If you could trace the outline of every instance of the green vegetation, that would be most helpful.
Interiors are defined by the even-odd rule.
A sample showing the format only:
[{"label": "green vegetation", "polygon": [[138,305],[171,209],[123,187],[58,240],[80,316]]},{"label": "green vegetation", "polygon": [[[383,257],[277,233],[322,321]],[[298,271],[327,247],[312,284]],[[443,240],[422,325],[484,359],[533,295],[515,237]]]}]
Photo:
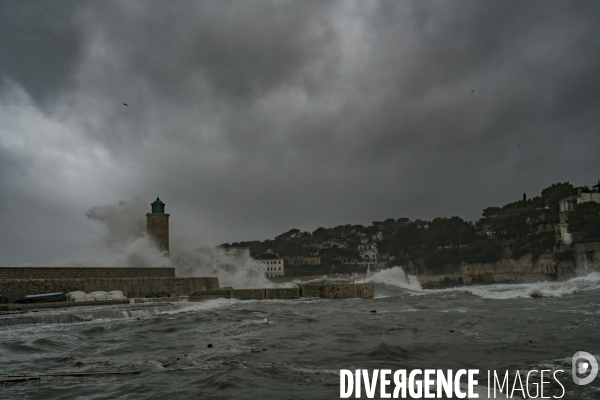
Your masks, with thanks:
[{"label": "green vegetation", "polygon": [[600,203],[590,202],[586,202],[578,205],[574,211],[569,212],[568,219],[570,230],[580,233],[584,238],[600,238]]},{"label": "green vegetation", "polygon": [[463,261],[469,263],[492,263],[502,259],[503,246],[497,242],[490,240],[480,241],[468,247],[463,250]]},{"label": "green vegetation", "polygon": [[[473,222],[465,221],[458,216],[436,218],[430,221],[390,218],[383,221],[375,221],[369,226],[347,224],[330,228],[320,227],[312,232],[304,232],[294,228],[270,240],[241,242],[220,245],[224,247],[249,247],[252,255],[256,256],[270,251],[288,259],[286,263],[286,271],[296,270],[298,274],[307,274],[318,270],[314,266],[298,265],[300,258],[319,255],[323,271],[343,272],[352,268],[348,263],[352,259],[360,261],[358,247],[361,235],[367,235],[369,242],[375,239],[380,259],[391,265],[404,265],[410,262],[423,266],[430,271],[440,270],[449,265],[458,265],[462,263],[493,263],[507,256],[517,259],[530,253],[536,261],[543,253],[553,253],[556,240],[551,224],[558,222],[559,200],[577,193],[577,188],[568,182],[560,182],[543,189],[540,195],[529,199],[524,194],[522,199],[504,205],[484,208],[480,220]],[[581,204],[568,216],[570,225],[586,237],[600,238],[600,204],[590,202]],[[572,259],[573,255],[567,252],[555,255],[557,260]],[[335,241],[338,245],[329,246],[323,242]],[[383,240],[377,240],[378,233]]]}]

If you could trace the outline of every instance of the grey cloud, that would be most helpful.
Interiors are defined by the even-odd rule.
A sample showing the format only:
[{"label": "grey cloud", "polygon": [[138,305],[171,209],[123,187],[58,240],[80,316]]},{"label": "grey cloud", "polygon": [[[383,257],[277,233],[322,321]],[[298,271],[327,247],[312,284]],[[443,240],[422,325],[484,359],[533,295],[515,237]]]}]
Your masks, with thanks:
[{"label": "grey cloud", "polygon": [[45,105],[56,98],[57,93],[71,89],[73,82],[72,75],[82,54],[84,44],[81,35],[81,29],[76,25],[74,12],[76,4],[80,6],[85,3],[67,0],[63,1],[3,1],[0,7],[0,60],[0,77],[18,81],[40,105]]},{"label": "grey cloud", "polygon": [[[452,214],[476,219],[482,208],[511,201],[526,193],[534,194],[552,182],[570,180],[581,185],[596,181],[600,91],[597,2],[354,2],[108,2],[56,3],[37,8],[10,1],[3,11],[2,37],[30,38],[16,43],[0,39],[0,54],[18,54],[9,62],[0,62],[0,75],[19,83],[39,103],[52,104],[50,118],[81,134],[79,141],[104,151],[122,173],[105,172],[101,166],[90,185],[103,188],[104,198],[79,209],[139,195],[146,208],[158,191],[172,214],[173,233],[197,245],[274,236],[293,227],[312,230],[319,226],[369,222],[390,217],[430,218]],[[84,232],[85,215],[74,213],[72,224]],[[42,59],[47,73],[31,66]],[[58,188],[49,201],[59,202]],[[36,181],[28,174],[34,194]]]}]

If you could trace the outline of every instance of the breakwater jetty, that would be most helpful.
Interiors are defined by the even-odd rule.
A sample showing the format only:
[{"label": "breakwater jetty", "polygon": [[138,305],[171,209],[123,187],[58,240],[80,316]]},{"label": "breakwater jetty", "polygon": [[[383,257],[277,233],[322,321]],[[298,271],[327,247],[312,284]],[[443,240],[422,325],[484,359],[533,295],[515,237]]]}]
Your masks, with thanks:
[{"label": "breakwater jetty", "polygon": [[189,301],[199,301],[208,299],[225,298],[244,300],[294,299],[305,297],[315,297],[331,299],[366,298],[374,298],[374,283],[370,283],[361,283],[357,284],[347,283],[300,284],[298,288],[276,288],[254,289],[230,289],[208,290],[197,291],[189,297]]},{"label": "breakwater jetty", "polygon": [[218,278],[214,277],[195,277],[187,278],[175,277],[175,268],[125,268],[47,267],[0,267],[0,297],[7,297],[15,293],[30,294],[81,291],[86,292],[120,290],[129,298],[137,298],[156,297],[161,294],[170,294],[170,296],[187,296],[199,290],[220,289]]},{"label": "breakwater jetty", "polygon": [[[299,284],[297,288],[277,288],[243,289],[221,288],[217,277],[175,277],[175,268],[116,268],[20,267],[14,268],[0,267],[0,298],[3,304],[0,309],[16,309],[49,308],[64,306],[73,302],[40,303],[23,305],[8,304],[11,297],[17,294],[32,294],[82,291],[86,292],[119,290],[129,299],[105,304],[126,304],[132,299],[145,299],[161,297],[168,301],[176,301],[183,296],[192,301],[220,298],[229,298],[243,300],[294,299],[305,297],[317,297],[333,299],[362,298],[374,298],[374,283],[353,284],[347,283]],[[105,302],[96,301],[83,303],[87,305],[104,305]]]}]

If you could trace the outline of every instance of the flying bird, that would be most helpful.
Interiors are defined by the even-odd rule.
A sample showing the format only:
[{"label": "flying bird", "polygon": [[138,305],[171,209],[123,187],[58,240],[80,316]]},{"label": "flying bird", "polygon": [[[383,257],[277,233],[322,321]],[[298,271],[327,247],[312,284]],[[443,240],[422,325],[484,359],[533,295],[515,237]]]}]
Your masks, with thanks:
[{"label": "flying bird", "polygon": [[122,103],[125,105],[123,106],[128,106],[128,104],[126,103]]}]

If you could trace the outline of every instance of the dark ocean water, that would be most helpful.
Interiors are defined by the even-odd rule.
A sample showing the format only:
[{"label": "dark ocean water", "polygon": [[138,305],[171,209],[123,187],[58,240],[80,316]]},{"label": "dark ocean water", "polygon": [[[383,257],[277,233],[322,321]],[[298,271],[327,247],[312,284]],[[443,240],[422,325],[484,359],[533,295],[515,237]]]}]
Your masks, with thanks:
[{"label": "dark ocean water", "polygon": [[[2,376],[77,371],[142,371],[136,375],[117,375],[78,377],[49,377],[39,380],[0,386],[0,399],[339,399],[341,369],[480,369],[481,398],[486,398],[486,370],[508,371],[540,369],[565,370],[559,377],[566,390],[565,399],[600,399],[600,377],[587,386],[575,386],[571,377],[571,356],[578,351],[586,351],[600,358],[600,275],[594,274],[564,283],[484,286],[441,290],[421,290],[394,270],[375,276],[376,296],[374,300],[351,299],[347,300],[306,299],[283,301],[250,301],[224,300],[166,305],[89,307],[0,316],[0,366]],[[554,382],[545,395],[561,395],[561,387]]]}]

